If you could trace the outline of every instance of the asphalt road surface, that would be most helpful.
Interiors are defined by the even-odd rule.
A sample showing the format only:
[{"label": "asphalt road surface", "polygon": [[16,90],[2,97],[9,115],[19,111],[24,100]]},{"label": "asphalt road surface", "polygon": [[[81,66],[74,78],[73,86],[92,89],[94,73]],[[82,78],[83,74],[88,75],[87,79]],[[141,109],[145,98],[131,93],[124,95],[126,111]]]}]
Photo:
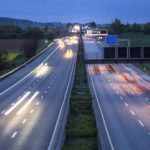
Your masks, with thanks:
[{"label": "asphalt road surface", "polygon": [[98,129],[103,147],[106,150],[146,150],[150,149],[150,77],[141,71],[135,66],[130,64],[124,65],[123,64],[111,65],[106,64],[102,65],[87,65],[87,70],[89,79],[89,83],[94,99],[94,106],[96,117]]},{"label": "asphalt road surface", "polygon": [[64,46],[66,48],[60,48],[55,45],[53,46],[47,51],[33,62],[4,80],[0,81],[0,150],[45,150],[47,149],[52,136],[63,100],[64,96],[69,85],[69,79],[73,77],[72,71],[75,66],[76,60],[77,44],[72,44]]}]

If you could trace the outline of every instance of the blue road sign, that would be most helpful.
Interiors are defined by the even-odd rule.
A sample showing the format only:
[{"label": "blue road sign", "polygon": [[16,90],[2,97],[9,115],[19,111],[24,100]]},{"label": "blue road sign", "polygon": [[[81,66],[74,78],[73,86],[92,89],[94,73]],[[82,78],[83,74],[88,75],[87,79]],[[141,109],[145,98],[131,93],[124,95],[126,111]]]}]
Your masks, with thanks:
[{"label": "blue road sign", "polygon": [[118,36],[116,35],[107,35],[105,39],[105,44],[108,45],[117,45],[118,43]]}]

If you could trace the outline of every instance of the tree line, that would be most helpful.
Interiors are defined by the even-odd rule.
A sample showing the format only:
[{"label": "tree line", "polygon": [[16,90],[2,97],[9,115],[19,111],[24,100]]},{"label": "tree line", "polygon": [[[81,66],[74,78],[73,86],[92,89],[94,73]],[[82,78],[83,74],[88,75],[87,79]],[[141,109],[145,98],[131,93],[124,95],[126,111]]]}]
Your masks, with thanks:
[{"label": "tree line", "polygon": [[55,38],[64,36],[66,33],[66,29],[64,28],[50,28],[47,26],[43,27],[45,28],[33,27],[29,27],[24,29],[16,25],[9,25],[3,24],[5,25],[0,25],[0,39],[34,39],[32,38],[37,39],[42,39],[46,38],[49,39],[53,39]]},{"label": "tree line", "polygon": [[135,22],[132,24],[129,23],[125,24],[121,22],[122,21],[116,18],[110,25],[108,25],[109,32],[112,33],[117,34],[121,34],[127,32],[143,32],[145,34],[150,34],[150,22],[144,24],[140,24]]}]

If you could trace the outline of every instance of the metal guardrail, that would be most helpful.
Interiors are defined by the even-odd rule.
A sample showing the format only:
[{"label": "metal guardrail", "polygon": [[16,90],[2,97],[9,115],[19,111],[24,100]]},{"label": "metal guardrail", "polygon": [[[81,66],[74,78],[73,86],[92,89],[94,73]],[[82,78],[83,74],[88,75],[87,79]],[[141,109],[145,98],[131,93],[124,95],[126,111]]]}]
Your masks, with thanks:
[{"label": "metal guardrail", "polygon": [[138,63],[148,63],[149,64],[150,63],[150,59],[84,59],[80,60],[82,63],[89,64],[114,64],[125,63],[129,64],[130,63],[134,64],[135,62],[135,64]]}]

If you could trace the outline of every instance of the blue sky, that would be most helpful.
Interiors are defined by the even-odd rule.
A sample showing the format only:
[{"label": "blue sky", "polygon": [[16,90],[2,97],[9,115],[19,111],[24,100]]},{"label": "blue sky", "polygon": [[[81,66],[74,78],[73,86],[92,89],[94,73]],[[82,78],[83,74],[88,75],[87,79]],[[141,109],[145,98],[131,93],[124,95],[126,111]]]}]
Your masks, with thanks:
[{"label": "blue sky", "polygon": [[64,22],[78,22],[83,23],[92,21],[96,21],[98,23],[110,23],[114,18],[118,18],[122,20],[124,22],[135,22],[144,23],[150,21],[150,0],[0,0],[0,16],[3,17],[9,17],[25,19],[29,19],[34,21],[47,22],[59,21]]}]

